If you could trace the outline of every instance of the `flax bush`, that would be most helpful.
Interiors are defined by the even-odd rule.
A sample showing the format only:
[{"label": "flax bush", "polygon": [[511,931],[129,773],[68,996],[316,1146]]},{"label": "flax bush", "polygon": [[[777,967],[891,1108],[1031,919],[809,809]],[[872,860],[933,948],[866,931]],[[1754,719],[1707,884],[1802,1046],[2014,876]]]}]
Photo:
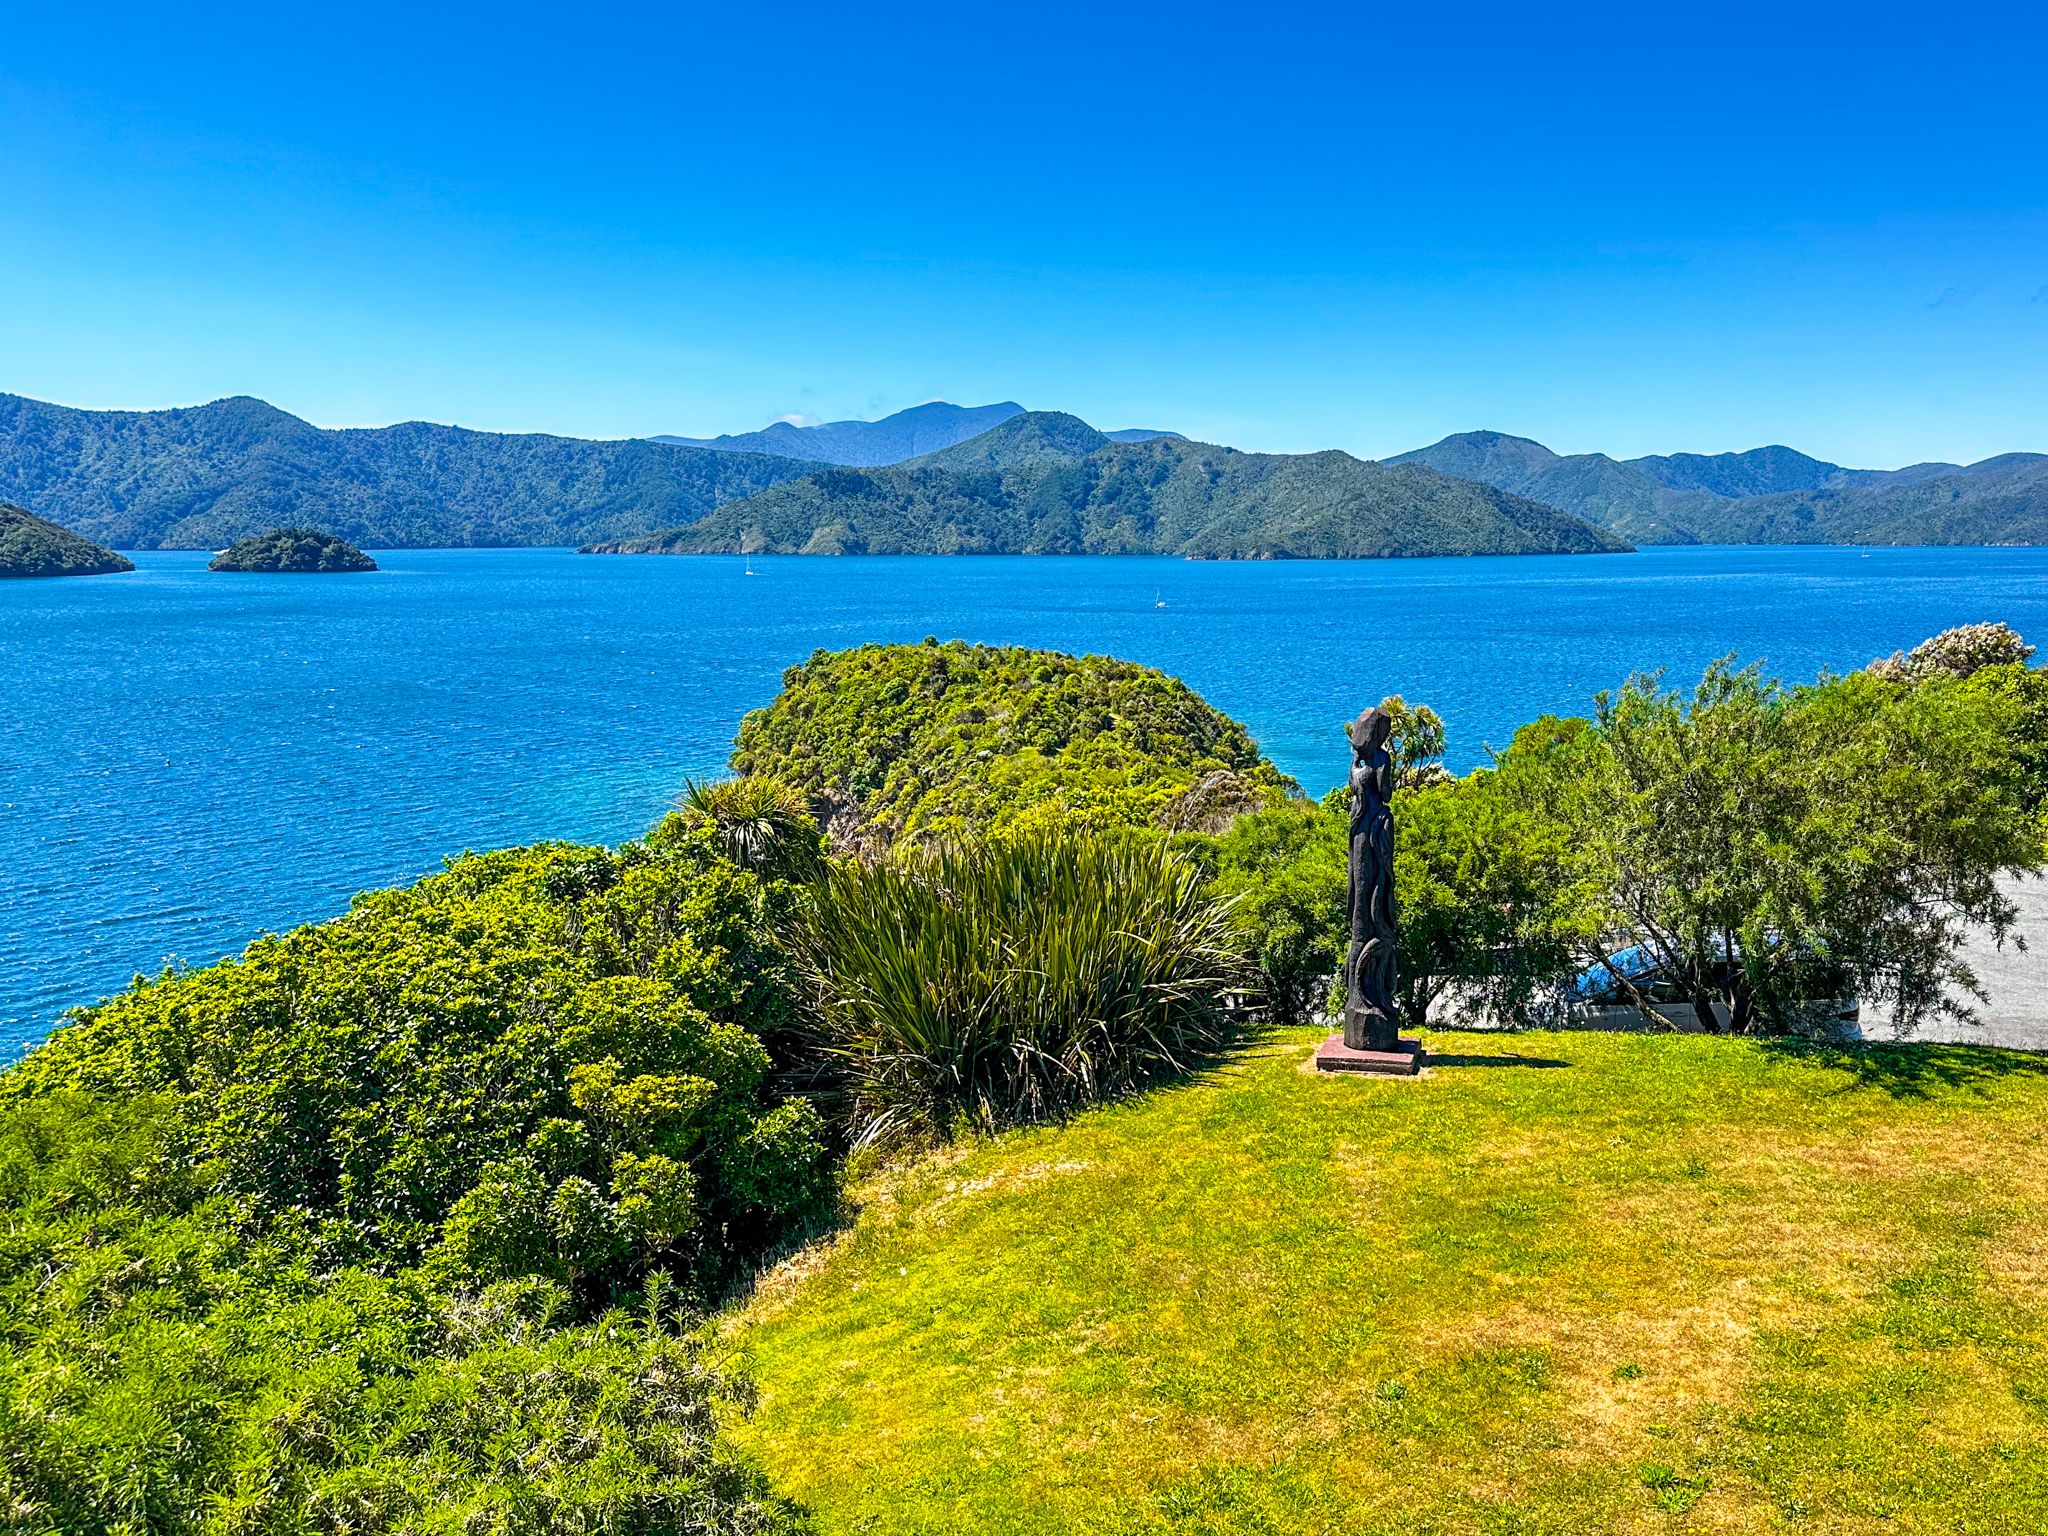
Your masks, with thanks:
[{"label": "flax bush", "polygon": [[824,878],[796,948],[812,981],[824,1050],[844,1063],[852,1138],[860,1143],[1048,1117],[1190,1066],[1227,1040],[1237,1017],[1228,905],[1206,894],[1200,867],[1159,843],[1047,832],[1025,838],[906,854],[886,864],[839,864]]}]

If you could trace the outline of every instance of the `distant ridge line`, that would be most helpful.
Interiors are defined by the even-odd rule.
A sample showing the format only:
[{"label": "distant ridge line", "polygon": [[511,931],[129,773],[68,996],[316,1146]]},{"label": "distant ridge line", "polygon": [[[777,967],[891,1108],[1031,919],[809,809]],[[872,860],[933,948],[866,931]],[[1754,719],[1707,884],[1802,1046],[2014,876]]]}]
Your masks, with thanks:
[{"label": "distant ridge line", "polygon": [[[846,467],[879,467],[940,451],[973,438],[1025,412],[1025,408],[1012,400],[978,407],[963,407],[936,400],[873,421],[854,419],[805,425],[780,420],[754,432],[702,438],[660,434],[649,441],[724,451],[757,452]],[[1133,442],[1181,435],[1159,429],[1123,428],[1104,434],[1115,441]]]},{"label": "distant ridge line", "polygon": [[1571,511],[1638,544],[1866,543],[1871,544],[2048,544],[2048,454],[2007,453],[1969,465],[1921,464],[1891,471],[1846,468],[1778,444],[1735,453],[1650,455],[1622,461],[1601,453],[1559,455],[1537,441],[1491,430],[1456,434],[1386,462],[1421,464]]},{"label": "distant ridge line", "polygon": [[910,554],[1169,554],[1201,559],[1351,558],[1483,554],[1577,554],[1627,550],[1626,542],[1578,518],[1530,500],[1419,466],[1382,466],[1334,450],[1304,455],[1251,454],[1168,435],[1120,441],[1063,412],[1029,412],[946,449],[887,467],[830,466],[721,507],[693,524],[631,539],[592,543],[588,552],[610,554],[746,552],[825,555]]},{"label": "distant ridge line", "polygon": [[[496,433],[414,420],[385,427],[322,429],[250,395],[158,411],[88,411],[0,393],[0,498],[110,548],[222,548],[249,534],[296,523],[324,527],[361,548],[594,545],[687,528],[717,508],[833,467],[873,470],[944,455],[1024,417],[1055,418],[1008,401],[967,408],[936,400],[873,422],[784,423],[727,438],[590,440],[542,433]],[[1647,455],[1625,460],[1598,453],[1560,455],[1533,439],[1484,430],[1459,434],[1385,461],[1384,468],[1426,469],[1599,528],[1625,544],[1770,543],[2048,545],[2048,454],[2011,452],[1966,465],[1933,462],[1888,471],[1849,468],[1775,444],[1738,453]],[[1222,456],[1219,465],[1290,465],[1288,496],[1305,496],[1310,479],[1364,486],[1350,454]],[[1070,458],[1112,468],[1095,450],[1171,443],[1221,456],[1234,452],[1156,429],[1126,428],[1104,434],[1068,416],[1096,445]],[[1474,548],[1485,545],[1483,504],[1472,500]],[[1239,548],[1255,531],[1245,523],[1224,544]],[[1329,524],[1314,539],[1348,547]],[[1402,544],[1390,523],[1380,543]]]}]

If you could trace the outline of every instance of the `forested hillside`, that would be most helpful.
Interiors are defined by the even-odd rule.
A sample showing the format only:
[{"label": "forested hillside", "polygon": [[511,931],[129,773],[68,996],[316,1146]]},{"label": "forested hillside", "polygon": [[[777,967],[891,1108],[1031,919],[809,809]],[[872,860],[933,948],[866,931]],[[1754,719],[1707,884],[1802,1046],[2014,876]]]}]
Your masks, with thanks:
[{"label": "forested hillside", "polygon": [[881,470],[823,470],[722,508],[692,526],[599,546],[601,552],[763,551],[822,554],[1176,554],[1199,558],[1333,558],[1467,554],[1578,553],[1624,549],[1624,542],[1567,513],[1419,466],[1390,466],[1361,461],[1336,451],[1305,455],[1254,454],[1172,438],[1122,444],[1061,413],[1028,413],[942,453]]},{"label": "forested hillside", "polygon": [[1574,512],[1637,543],[2030,544],[2048,542],[2048,454],[2009,454],[1970,465],[1920,464],[1889,472],[1846,468],[1779,446],[1715,455],[1679,454],[1620,461],[1603,454],[1558,455],[1538,442],[1494,432],[1461,433],[1388,462],[1422,464]]},{"label": "forested hillside", "polygon": [[691,521],[721,501],[752,493],[811,468],[797,461],[637,441],[590,441],[542,435],[503,435],[419,422],[374,429],[322,430],[261,401],[241,396],[193,408],[145,412],[77,410],[0,394],[0,499],[24,503],[92,539],[121,548],[215,548],[282,525],[316,525],[361,546],[388,547],[574,544]]},{"label": "forested hillside", "polygon": [[318,530],[299,528],[282,528],[238,542],[212,559],[207,569],[216,572],[293,574],[333,574],[373,572],[378,569],[374,561],[353,545]]},{"label": "forested hillside", "polygon": [[1137,428],[1103,434],[1070,415],[931,403],[876,422],[837,422],[712,439],[586,440],[539,434],[497,434],[415,421],[382,428],[324,430],[249,396],[164,411],[86,411],[0,394],[0,497],[113,548],[217,548],[280,525],[320,526],[355,544],[389,548],[572,544],[613,550],[680,552],[750,549],[819,553],[1156,553],[1243,558],[1590,552],[1640,543],[2035,543],[2048,541],[2048,454],[2009,454],[1968,466],[1930,463],[1888,472],[1846,468],[1783,447],[1617,460],[1601,453],[1561,455],[1530,439],[1473,431],[1376,464],[1336,450],[1300,455],[1247,453]]},{"label": "forested hillside", "polygon": [[17,506],[0,501],[0,578],[23,578],[110,574],[133,570],[131,561],[58,525],[38,517]]},{"label": "forested hillside", "polygon": [[[652,441],[731,451],[761,452],[823,464],[872,468],[935,453],[979,435],[1024,412],[1023,406],[1009,401],[978,407],[963,407],[934,400],[873,421],[847,420],[804,425],[780,420],[758,431],[702,438],[658,434]],[[1146,428],[1124,428],[1104,434],[1115,441],[1132,442],[1181,434]]]}]

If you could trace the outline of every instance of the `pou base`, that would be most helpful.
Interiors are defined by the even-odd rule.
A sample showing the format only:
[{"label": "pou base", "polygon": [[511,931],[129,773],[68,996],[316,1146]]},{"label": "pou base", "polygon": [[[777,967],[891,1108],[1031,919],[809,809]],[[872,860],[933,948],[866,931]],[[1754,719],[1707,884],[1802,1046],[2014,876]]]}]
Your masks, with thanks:
[{"label": "pou base", "polygon": [[1314,1060],[1317,1071],[1406,1076],[1415,1076],[1425,1062],[1426,1054],[1421,1041],[1398,1037],[1394,1050],[1386,1051],[1354,1050],[1346,1046],[1340,1032],[1330,1036],[1318,1046]]}]

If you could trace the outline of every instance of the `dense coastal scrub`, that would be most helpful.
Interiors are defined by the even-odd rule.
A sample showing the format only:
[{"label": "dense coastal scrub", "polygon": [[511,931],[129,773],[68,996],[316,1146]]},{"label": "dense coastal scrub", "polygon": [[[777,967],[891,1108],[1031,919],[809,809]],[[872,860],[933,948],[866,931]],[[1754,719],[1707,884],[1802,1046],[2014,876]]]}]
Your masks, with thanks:
[{"label": "dense coastal scrub", "polygon": [[[85,1012],[0,1081],[0,1196],[7,1261],[0,1296],[0,1500],[31,1528],[71,1531],[298,1532],[306,1529],[770,1532],[795,1520],[729,1451],[717,1425],[744,1411],[748,1389],[695,1334],[695,1319],[754,1264],[834,1218],[837,1158],[854,1140],[930,1135],[1072,1109],[1192,1064],[1226,1038],[1227,932],[1195,866],[1165,848],[1050,832],[922,865],[829,867],[803,796],[769,780],[699,786],[644,840],[615,850],[555,844],[465,857],[415,887],[363,895],[342,918],[255,943],[238,959],[145,982]],[[888,995],[888,958],[861,946],[876,923],[907,922],[910,986],[922,960],[959,968],[948,986],[986,1031],[964,1074],[958,1040],[912,1039]]]},{"label": "dense coastal scrub", "polygon": [[[1439,766],[1443,727],[1431,711],[1398,702],[1397,881],[1403,1009],[1418,1021],[1444,1011],[1516,1024],[1555,1017],[1564,980],[1616,950],[1637,946],[1654,961],[1667,991],[1738,1032],[1808,1029],[1809,1004],[1843,993],[1886,1004],[1905,1022],[1966,1011],[1976,983],[1958,947],[1967,928],[2002,937],[2013,912],[1997,881],[2043,866],[2043,806],[2048,797],[2048,675],[2028,667],[2030,647],[2002,626],[1976,626],[1850,675],[1792,688],[1723,664],[1685,693],[1643,676],[1596,700],[1591,719],[1543,719],[1523,729],[1489,767],[1455,779]],[[1210,894],[1228,903],[1260,1006],[1276,1020],[1298,1020],[1325,1003],[1346,942],[1343,794],[1315,806],[1259,756],[1249,736],[1176,682],[1119,662],[952,644],[821,653],[788,673],[778,700],[743,723],[733,766],[782,776],[813,798],[843,847],[863,850],[1081,826],[1122,835],[1163,836],[1210,872]]]},{"label": "dense coastal scrub", "polygon": [[416,1272],[321,1265],[290,1244],[253,1238],[212,1200],[173,1209],[163,1172],[179,1155],[134,1119],[58,1098],[0,1108],[0,1198],[7,1224],[0,1277],[0,1487],[9,1531],[88,1536],[222,1536],[315,1531],[672,1532],[757,1536],[802,1529],[756,1471],[734,1456],[717,1431],[718,1415],[745,1409],[747,1392],[659,1293],[584,1321],[558,1285],[537,1279],[459,1295],[438,1289]]},{"label": "dense coastal scrub", "polygon": [[214,557],[207,569],[217,572],[307,574],[360,573],[378,570],[374,561],[355,546],[335,536],[311,528],[280,528],[241,540]]},{"label": "dense coastal scrub", "polygon": [[558,845],[469,856],[413,888],[368,894],[336,921],[257,942],[239,959],[145,983],[92,1009],[0,1079],[0,1201],[8,1210],[0,1298],[0,1496],[23,1528],[73,1531],[768,1530],[780,1519],[713,1436],[712,1400],[739,1390],[689,1339],[679,1306],[702,1306],[754,1257],[831,1212],[827,1131],[807,1101],[777,1096],[770,1043],[792,1020],[791,965],[774,933],[795,892],[727,862],[712,829],[675,820],[620,850]]},{"label": "dense coastal scrub", "polygon": [[132,561],[15,505],[0,501],[0,578],[40,578],[121,573],[134,570]]},{"label": "dense coastal scrub", "polygon": [[1594,894],[1593,915],[1603,941],[1622,936],[1655,957],[1687,1001],[1726,1008],[1735,1032],[1794,1028],[1805,1000],[1833,991],[1824,978],[1835,975],[1865,1001],[1884,1002],[1905,1022],[1962,1011],[1976,983],[1957,946],[1972,925],[2003,941],[2015,912],[1997,881],[2043,866],[2042,782],[2026,760],[2022,744],[2039,732],[2048,689],[2009,669],[1896,683],[1866,671],[1804,688],[1782,688],[1751,671],[1715,666],[1695,689],[1679,692],[1642,678],[1599,700],[1590,726],[1541,722],[1520,734],[1501,765],[1502,791],[1539,822],[1569,827]]},{"label": "dense coastal scrub", "polygon": [[[1560,980],[1620,949],[1640,948],[1672,995],[1739,1033],[1808,1029],[1810,1004],[1845,993],[1887,1005],[1903,1023],[1967,1013],[1977,982],[1958,946],[1967,928],[2003,939],[2014,914],[1998,880],[2043,868],[2048,774],[2048,675],[2025,665],[2030,648],[2008,631],[1934,639],[1905,659],[1796,688],[1720,663],[1693,690],[1673,690],[1645,675],[1596,700],[1592,718],[1545,718],[1523,728],[1489,766],[1460,779],[1418,780],[1396,796],[1396,868],[1403,1008],[1415,1020],[1448,1002],[1462,1016],[1531,1024],[1556,1014]],[[1336,966],[1343,939],[1343,805],[1337,797],[1319,807],[1289,805],[1241,819],[1214,844],[1219,887],[1237,896],[1279,1016],[1300,1017]]]},{"label": "dense coastal scrub", "polygon": [[142,985],[87,1012],[4,1078],[9,1099],[59,1092],[161,1098],[183,1153],[203,1174],[206,1189],[262,1231],[284,1230],[327,1263],[435,1266],[477,1285],[538,1275],[567,1286],[587,1313],[633,1290],[651,1267],[708,1290],[734,1261],[822,1199],[823,1130],[804,1104],[772,1099],[768,1040],[791,1024],[790,964],[772,930],[793,893],[725,863],[709,835],[668,824],[620,851],[560,845],[467,856],[415,887],[364,895],[344,917],[255,943],[238,959]]},{"label": "dense coastal scrub", "polygon": [[870,646],[815,655],[786,673],[777,699],[742,722],[731,762],[736,772],[772,774],[809,795],[842,840],[874,843],[1020,832],[1048,825],[1102,827],[1190,826],[1222,807],[1225,818],[1299,791],[1261,756],[1250,734],[1179,681],[1149,668],[1110,658],[936,641],[917,646]]}]

